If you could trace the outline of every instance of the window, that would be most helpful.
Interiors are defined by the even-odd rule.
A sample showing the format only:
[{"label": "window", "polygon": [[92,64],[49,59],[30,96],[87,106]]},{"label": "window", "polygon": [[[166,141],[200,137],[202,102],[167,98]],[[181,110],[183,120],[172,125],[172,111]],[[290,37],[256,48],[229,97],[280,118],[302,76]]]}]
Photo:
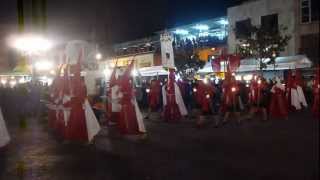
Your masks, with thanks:
[{"label": "window", "polygon": [[301,21],[302,23],[306,23],[310,22],[319,21],[319,4],[318,0],[301,0]]},{"label": "window", "polygon": [[237,39],[246,38],[250,36],[251,36],[251,20],[249,19],[245,19],[247,20],[237,21],[236,24],[236,37]]},{"label": "window", "polygon": [[307,55],[307,57],[311,59],[312,61],[316,63],[319,59],[319,34],[307,34],[309,35],[305,35],[301,36],[300,48],[300,52],[299,53]]},{"label": "window", "polygon": [[319,0],[311,0],[311,19],[312,23],[314,21],[319,21]]},{"label": "window", "polygon": [[270,14],[272,15],[261,16],[261,27],[267,31],[268,32],[273,33],[277,33],[278,31],[278,14]]}]

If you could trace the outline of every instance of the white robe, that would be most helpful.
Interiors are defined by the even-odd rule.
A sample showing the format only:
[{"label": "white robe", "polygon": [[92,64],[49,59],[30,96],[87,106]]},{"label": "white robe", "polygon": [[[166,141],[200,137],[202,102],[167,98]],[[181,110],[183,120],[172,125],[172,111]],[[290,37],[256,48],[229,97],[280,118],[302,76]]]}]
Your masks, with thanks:
[{"label": "white robe", "polygon": [[90,143],[94,137],[94,136],[98,134],[101,129],[100,124],[99,124],[97,119],[88,101],[89,100],[85,100],[84,107],[86,123],[87,132],[88,134],[88,139]]},{"label": "white robe", "polygon": [[0,148],[3,147],[9,143],[10,139],[10,137],[7,129],[6,126],[2,112],[1,107],[0,109]]},{"label": "white robe", "polygon": [[113,86],[111,88],[111,106],[112,112],[121,112],[121,106],[120,102],[121,94],[119,90],[121,88],[117,85]]},{"label": "white robe", "polygon": [[297,109],[295,110],[300,110],[302,108],[301,105],[301,104],[305,107],[307,107],[307,103],[302,89],[300,86],[297,86],[296,90],[295,88],[291,88],[291,105],[295,107]]},{"label": "white robe", "polygon": [[132,103],[134,104],[135,108],[136,115],[138,126],[140,132],[145,133],[146,133],[146,130],[143,119],[143,115],[142,114],[135,98],[131,101],[133,101]]},{"label": "white robe", "polygon": [[[180,89],[176,83],[174,83],[175,89],[175,96],[176,102],[178,106],[180,112],[182,116],[186,116],[188,113],[185,105],[181,94]],[[167,103],[166,90],[164,85],[162,88],[163,104],[164,107]]]}]

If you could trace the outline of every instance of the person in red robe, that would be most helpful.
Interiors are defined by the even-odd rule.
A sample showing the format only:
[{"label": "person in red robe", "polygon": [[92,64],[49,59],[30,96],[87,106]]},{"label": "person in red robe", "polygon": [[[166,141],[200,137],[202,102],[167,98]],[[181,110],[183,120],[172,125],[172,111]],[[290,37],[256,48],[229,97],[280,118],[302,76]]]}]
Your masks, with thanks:
[{"label": "person in red robe", "polygon": [[62,79],[60,75],[61,73],[61,66],[58,71],[57,75],[54,79],[51,86],[50,87],[49,93],[50,93],[49,99],[49,103],[47,104],[48,110],[48,125],[50,129],[55,130],[55,126],[57,119],[57,105],[59,97],[59,90],[61,89]]},{"label": "person in red robe", "polygon": [[164,86],[163,87],[162,91],[163,97],[164,109],[163,116],[166,122],[173,122],[171,123],[178,122],[183,117],[187,115],[187,111],[183,101],[181,93],[179,88],[175,81],[175,70],[173,69],[169,69],[169,78],[166,85]]},{"label": "person in red robe", "polygon": [[148,115],[146,117],[147,119],[152,111],[157,111],[157,110],[159,107],[160,103],[160,99],[161,85],[159,80],[155,79],[152,79],[150,85],[150,89],[147,89],[148,97],[148,105],[149,103]]},{"label": "person in red robe", "polygon": [[69,76],[68,85],[66,88],[69,88],[63,101],[65,108],[71,109],[65,111],[65,115],[66,131],[65,140],[70,141],[86,143],[91,141],[96,134],[100,131],[100,126],[96,117],[95,116],[93,111],[87,99],[87,92],[85,83],[83,77],[81,77],[81,65],[80,61],[83,54],[80,54],[78,62],[76,65],[70,65],[70,73],[74,75],[70,77]]},{"label": "person in red robe", "polygon": [[197,125],[198,127],[202,127],[204,123],[205,119],[205,115],[206,116],[212,113],[212,108],[213,110],[212,103],[212,99],[214,94],[214,90],[212,86],[208,83],[205,83],[205,82],[201,80],[197,82],[197,85],[196,90],[197,88],[196,96],[197,102],[200,106],[201,110],[201,115],[200,113],[199,118],[197,121]]},{"label": "person in red robe", "polygon": [[106,125],[112,125],[116,124],[118,119],[119,119],[120,113],[120,109],[118,99],[119,85],[119,81],[117,77],[116,76],[117,72],[118,72],[121,70],[117,69],[117,61],[116,64],[112,72],[109,83],[109,87],[107,90],[107,101],[106,110],[107,114],[106,115],[107,119],[106,123],[108,124]]},{"label": "person in red robe", "polygon": [[281,84],[281,82],[279,78],[277,77],[275,81],[275,86],[274,84],[271,90],[272,95],[270,104],[269,108],[270,116],[274,118],[279,118],[288,119],[288,106],[287,101],[285,97],[285,86]]},{"label": "person in red robe", "polygon": [[250,85],[249,98],[250,109],[249,114],[249,119],[252,119],[255,113],[260,112],[262,113],[262,116],[263,120],[267,120],[267,108],[268,106],[267,101],[268,96],[267,95],[267,84],[265,79],[261,77],[256,78],[258,79],[253,79]]},{"label": "person in red robe", "polygon": [[315,117],[319,119],[320,111],[320,103],[319,105],[320,97],[320,71],[319,66],[316,71],[314,80],[313,81],[313,97],[314,95],[313,99],[312,112]]},{"label": "person in red robe", "polygon": [[69,92],[69,74],[67,70],[70,67],[64,64],[62,68],[64,69],[63,73],[63,77],[58,78],[58,95],[55,99],[56,111],[56,119],[54,127],[56,133],[58,137],[64,139],[66,135],[66,127],[67,117],[68,119],[66,112],[68,111],[64,104],[65,104],[66,97],[68,96]]},{"label": "person in red robe", "polygon": [[225,124],[228,120],[229,116],[233,113],[235,114],[237,122],[240,124],[241,123],[240,114],[240,113],[243,108],[242,106],[243,106],[240,98],[239,87],[234,76],[230,76],[232,75],[229,73],[227,73],[226,76],[223,86],[223,111],[225,111],[224,117],[222,123]]},{"label": "person in red robe", "polygon": [[289,71],[287,80],[286,95],[288,102],[288,107],[290,111],[294,111],[301,110],[302,108],[302,106],[306,108],[308,106],[304,95],[303,88],[304,86],[301,74],[299,70],[296,70],[294,75],[290,69]]},{"label": "person in red robe", "polygon": [[120,90],[121,96],[120,100],[121,108],[120,116],[118,120],[118,128],[120,132],[121,133],[127,135],[140,135],[146,133],[146,130],[144,124],[142,115],[136,101],[135,97],[135,93],[133,89],[133,80],[131,75],[132,73],[134,62],[133,60],[130,65],[127,68],[123,75],[120,79]]}]

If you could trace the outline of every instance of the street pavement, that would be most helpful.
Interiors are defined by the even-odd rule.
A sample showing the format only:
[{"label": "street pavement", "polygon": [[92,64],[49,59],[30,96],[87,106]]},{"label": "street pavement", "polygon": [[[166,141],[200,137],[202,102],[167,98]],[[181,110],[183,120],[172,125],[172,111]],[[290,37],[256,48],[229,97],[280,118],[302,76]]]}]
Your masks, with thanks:
[{"label": "street pavement", "polygon": [[319,178],[319,121],[312,118],[310,112],[305,111],[300,113],[291,113],[288,120],[270,120],[264,123],[257,118],[249,121],[245,121],[240,125],[231,120],[228,124],[215,128],[209,119],[207,125],[200,129],[196,128],[194,119],[186,119],[180,123],[172,124],[165,123],[156,118],[145,120],[148,133],[146,137],[141,139],[121,136],[116,131],[115,127],[104,128],[96,138],[94,143],[90,145],[65,144],[55,138],[48,128],[45,118],[29,118],[26,129],[19,128],[17,123],[9,123],[9,130],[12,137],[12,143],[0,153],[0,180],[7,180],[23,179],[32,180],[96,180],[188,180],[241,179],[248,180],[252,179],[265,180],[281,179],[300,180],[315,180]]}]

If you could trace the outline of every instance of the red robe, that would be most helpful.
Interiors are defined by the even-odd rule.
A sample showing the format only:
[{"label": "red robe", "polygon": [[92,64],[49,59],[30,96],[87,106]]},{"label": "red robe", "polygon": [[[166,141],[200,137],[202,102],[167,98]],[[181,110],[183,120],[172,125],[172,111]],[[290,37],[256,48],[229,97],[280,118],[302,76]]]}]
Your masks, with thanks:
[{"label": "red robe", "polygon": [[[65,108],[64,104],[63,99],[66,94],[69,94],[69,91],[68,86],[69,88],[68,75],[67,71],[68,70],[64,70],[64,76],[59,78],[60,83],[59,84],[59,91],[56,100],[57,109],[56,114],[57,115],[56,118],[57,118],[55,122],[54,128],[59,137],[64,138],[65,138],[66,134],[66,126],[64,114],[64,108]],[[65,68],[67,69],[67,67]]]},{"label": "red robe", "polygon": [[86,95],[86,89],[85,84],[83,80],[81,80],[80,71],[80,64],[78,64],[73,66],[71,70],[74,74],[74,76],[70,81],[72,93],[71,93],[73,97],[72,97],[70,102],[64,106],[71,108],[70,115],[67,125],[66,138],[67,140],[84,142],[88,141],[88,135],[87,131],[84,107],[83,105],[85,101]]},{"label": "red robe", "polygon": [[178,122],[181,118],[182,116],[179,109],[178,105],[176,101],[175,92],[175,84],[174,86],[175,80],[175,74],[174,69],[170,69],[169,72],[169,79],[167,83],[166,90],[166,95],[167,103],[164,108],[164,117],[166,122]]},{"label": "red robe", "polygon": [[264,84],[260,79],[260,83],[259,85],[258,81],[254,80],[251,82],[249,96],[249,102],[252,106],[253,105],[259,106],[262,102],[263,97],[262,90],[265,89],[266,85],[267,84]]},{"label": "red robe", "polygon": [[284,118],[288,117],[288,105],[285,97],[285,93],[284,90],[281,89],[275,85],[274,85],[273,89],[273,93],[271,99],[269,110],[270,112],[270,116],[276,118]]},{"label": "red robe", "polygon": [[146,133],[141,131],[143,130],[139,128],[139,124],[135,105],[134,92],[132,85],[132,81],[131,74],[133,67],[133,61],[128,67],[124,73],[120,80],[120,90],[122,94],[122,97],[120,101],[121,107],[121,111],[120,116],[118,122],[118,127],[119,131],[123,134],[139,134]]},{"label": "red robe", "polygon": [[148,95],[149,105],[149,106],[152,110],[156,110],[159,106],[160,102],[160,91],[161,87],[160,82],[159,80],[153,80],[151,83],[150,87],[150,91]]},{"label": "red robe", "polygon": [[202,81],[198,81],[197,92],[196,94],[198,103],[201,107],[203,113],[209,113],[211,111],[210,108],[210,107],[212,103],[212,98],[214,94],[214,90],[213,89],[210,85],[211,84],[206,84]]},{"label": "red robe", "polygon": [[225,81],[225,82],[223,85],[223,94],[221,110],[219,110],[223,113],[226,112],[232,108],[234,109],[235,107],[236,111],[240,111],[240,105],[238,93],[239,91],[239,87],[236,81],[231,82],[230,80],[229,82]]}]

